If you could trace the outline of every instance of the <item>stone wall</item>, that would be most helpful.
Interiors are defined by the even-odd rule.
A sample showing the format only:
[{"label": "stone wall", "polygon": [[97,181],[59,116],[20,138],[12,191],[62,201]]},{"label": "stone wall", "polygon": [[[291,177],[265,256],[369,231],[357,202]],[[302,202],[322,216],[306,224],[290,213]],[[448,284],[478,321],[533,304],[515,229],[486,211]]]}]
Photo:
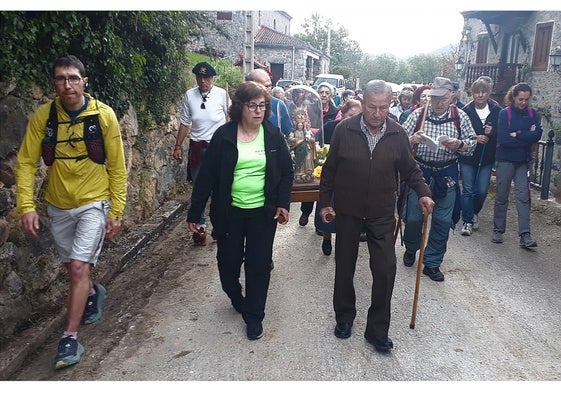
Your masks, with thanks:
[{"label": "stone wall", "polygon": [[[28,118],[39,105],[50,100],[40,90],[34,89],[29,97],[20,98],[8,95],[0,97],[0,328],[0,345],[13,334],[64,306],[68,285],[66,272],[55,252],[45,216],[41,213],[41,227],[39,237],[32,239],[25,236],[21,229],[20,218],[15,210],[15,181],[13,171],[16,161],[16,153],[24,134]],[[177,163],[171,156],[179,123],[174,108],[170,114],[171,122],[163,126],[154,126],[140,132],[135,111],[131,108],[120,121],[128,174],[127,205],[125,209],[123,235],[134,229],[135,225],[143,221],[168,199],[186,188],[186,163]],[[114,270],[117,262],[109,257],[99,263],[93,271],[94,278],[104,277],[109,272]],[[44,212],[44,205],[41,199],[41,193],[47,170],[42,163],[37,174],[38,212]],[[118,240],[106,241],[104,247],[105,251],[116,245]]]}]

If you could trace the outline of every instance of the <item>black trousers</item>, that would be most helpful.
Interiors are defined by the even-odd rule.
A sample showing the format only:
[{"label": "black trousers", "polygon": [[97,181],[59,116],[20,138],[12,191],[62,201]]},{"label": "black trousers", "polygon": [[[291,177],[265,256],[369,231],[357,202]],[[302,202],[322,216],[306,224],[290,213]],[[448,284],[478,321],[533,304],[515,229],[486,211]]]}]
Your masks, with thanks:
[{"label": "black trousers", "polygon": [[389,330],[391,314],[391,300],[396,272],[396,258],[393,234],[396,223],[394,216],[374,219],[363,219],[338,213],[336,229],[335,259],[336,265],[333,303],[337,323],[348,322],[353,322],[356,316],[356,295],[353,281],[357,262],[360,233],[365,230],[367,237],[367,243],[369,251],[369,265],[372,276],[371,299],[371,304],[368,310],[366,329],[366,335],[378,338],[386,338]]},{"label": "black trousers", "polygon": [[[260,322],[264,319],[264,313],[270,279],[273,243],[276,231],[277,223],[272,217],[265,216],[265,208],[247,209],[241,209],[233,207],[232,213],[227,223],[227,229],[224,235],[219,236],[217,240],[217,253],[218,269],[222,288],[234,304],[242,304],[242,314],[244,321],[248,324]],[[242,303],[242,288],[240,282],[240,273],[242,264],[244,265],[245,279],[245,298]]]},{"label": "black trousers", "polygon": [[300,209],[302,213],[308,215],[308,216],[312,213],[314,206],[314,202],[303,202],[301,203],[301,207]]}]

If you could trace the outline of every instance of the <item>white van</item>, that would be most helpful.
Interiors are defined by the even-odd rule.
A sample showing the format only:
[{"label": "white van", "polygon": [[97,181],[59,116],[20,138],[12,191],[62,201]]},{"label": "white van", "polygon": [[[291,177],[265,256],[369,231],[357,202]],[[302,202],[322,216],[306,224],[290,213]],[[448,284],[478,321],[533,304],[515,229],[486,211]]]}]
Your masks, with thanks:
[{"label": "white van", "polygon": [[318,74],[315,79],[312,87],[315,91],[318,85],[323,82],[327,82],[331,84],[331,85],[335,87],[335,94],[340,96],[345,89],[345,81],[343,75],[335,74]]}]

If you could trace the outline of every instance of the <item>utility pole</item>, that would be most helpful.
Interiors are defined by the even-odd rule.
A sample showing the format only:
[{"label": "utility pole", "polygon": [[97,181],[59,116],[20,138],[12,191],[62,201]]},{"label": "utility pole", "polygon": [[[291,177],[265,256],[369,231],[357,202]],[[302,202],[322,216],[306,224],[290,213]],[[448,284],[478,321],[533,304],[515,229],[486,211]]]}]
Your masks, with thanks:
[{"label": "utility pole", "polygon": [[254,30],[253,15],[253,11],[246,11],[245,26],[244,49],[243,74],[246,75],[254,69]]}]

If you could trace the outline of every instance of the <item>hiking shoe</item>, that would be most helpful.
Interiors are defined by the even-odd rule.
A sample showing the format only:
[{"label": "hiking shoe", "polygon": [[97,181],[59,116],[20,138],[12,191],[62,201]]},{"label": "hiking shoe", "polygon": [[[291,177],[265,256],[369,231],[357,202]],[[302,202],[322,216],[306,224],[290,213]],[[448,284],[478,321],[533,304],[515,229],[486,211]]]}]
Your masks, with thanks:
[{"label": "hiking shoe", "polygon": [[263,335],[263,329],[262,324],[263,323],[260,322],[256,323],[249,324],[248,323],[246,333],[247,331],[247,338],[250,340],[255,340],[260,339]]},{"label": "hiking shoe", "polygon": [[100,284],[93,284],[94,288],[96,292],[94,295],[88,296],[85,308],[82,317],[81,324],[86,325],[96,322],[101,318],[102,314],[102,305],[104,300],[106,296],[106,289]]},{"label": "hiking shoe", "polygon": [[205,229],[201,227],[198,231],[193,233],[193,237],[194,245],[197,246],[204,246],[206,243],[206,234],[207,236]]},{"label": "hiking shoe", "polygon": [[59,369],[78,363],[80,360],[81,356],[84,352],[84,347],[75,339],[71,336],[66,336],[59,341],[57,350],[57,354],[55,358],[55,369]]},{"label": "hiking shoe", "polygon": [[422,273],[428,276],[431,280],[436,281],[444,281],[444,274],[440,271],[439,267],[430,268],[425,266],[423,269]]},{"label": "hiking shoe", "polygon": [[416,251],[415,253],[411,253],[407,251],[406,250],[403,256],[403,262],[405,266],[410,267],[414,265],[416,256]]},{"label": "hiking shoe", "polygon": [[478,215],[474,214],[473,218],[473,222],[472,229],[474,230],[478,230],[479,228],[479,224]]},{"label": "hiking shoe", "polygon": [[473,231],[472,228],[472,224],[468,223],[464,223],[461,233],[461,235],[465,236],[469,236],[471,235]]},{"label": "hiking shoe", "polygon": [[534,240],[532,238],[530,234],[531,233],[525,233],[520,236],[520,246],[523,247],[528,248],[537,247],[537,242]]},{"label": "hiking shoe", "polygon": [[503,234],[499,232],[495,231],[493,231],[492,240],[493,243],[503,243]]},{"label": "hiking shoe", "polygon": [[302,213],[299,219],[299,225],[302,226],[306,226],[309,220],[309,216],[304,213]]}]

